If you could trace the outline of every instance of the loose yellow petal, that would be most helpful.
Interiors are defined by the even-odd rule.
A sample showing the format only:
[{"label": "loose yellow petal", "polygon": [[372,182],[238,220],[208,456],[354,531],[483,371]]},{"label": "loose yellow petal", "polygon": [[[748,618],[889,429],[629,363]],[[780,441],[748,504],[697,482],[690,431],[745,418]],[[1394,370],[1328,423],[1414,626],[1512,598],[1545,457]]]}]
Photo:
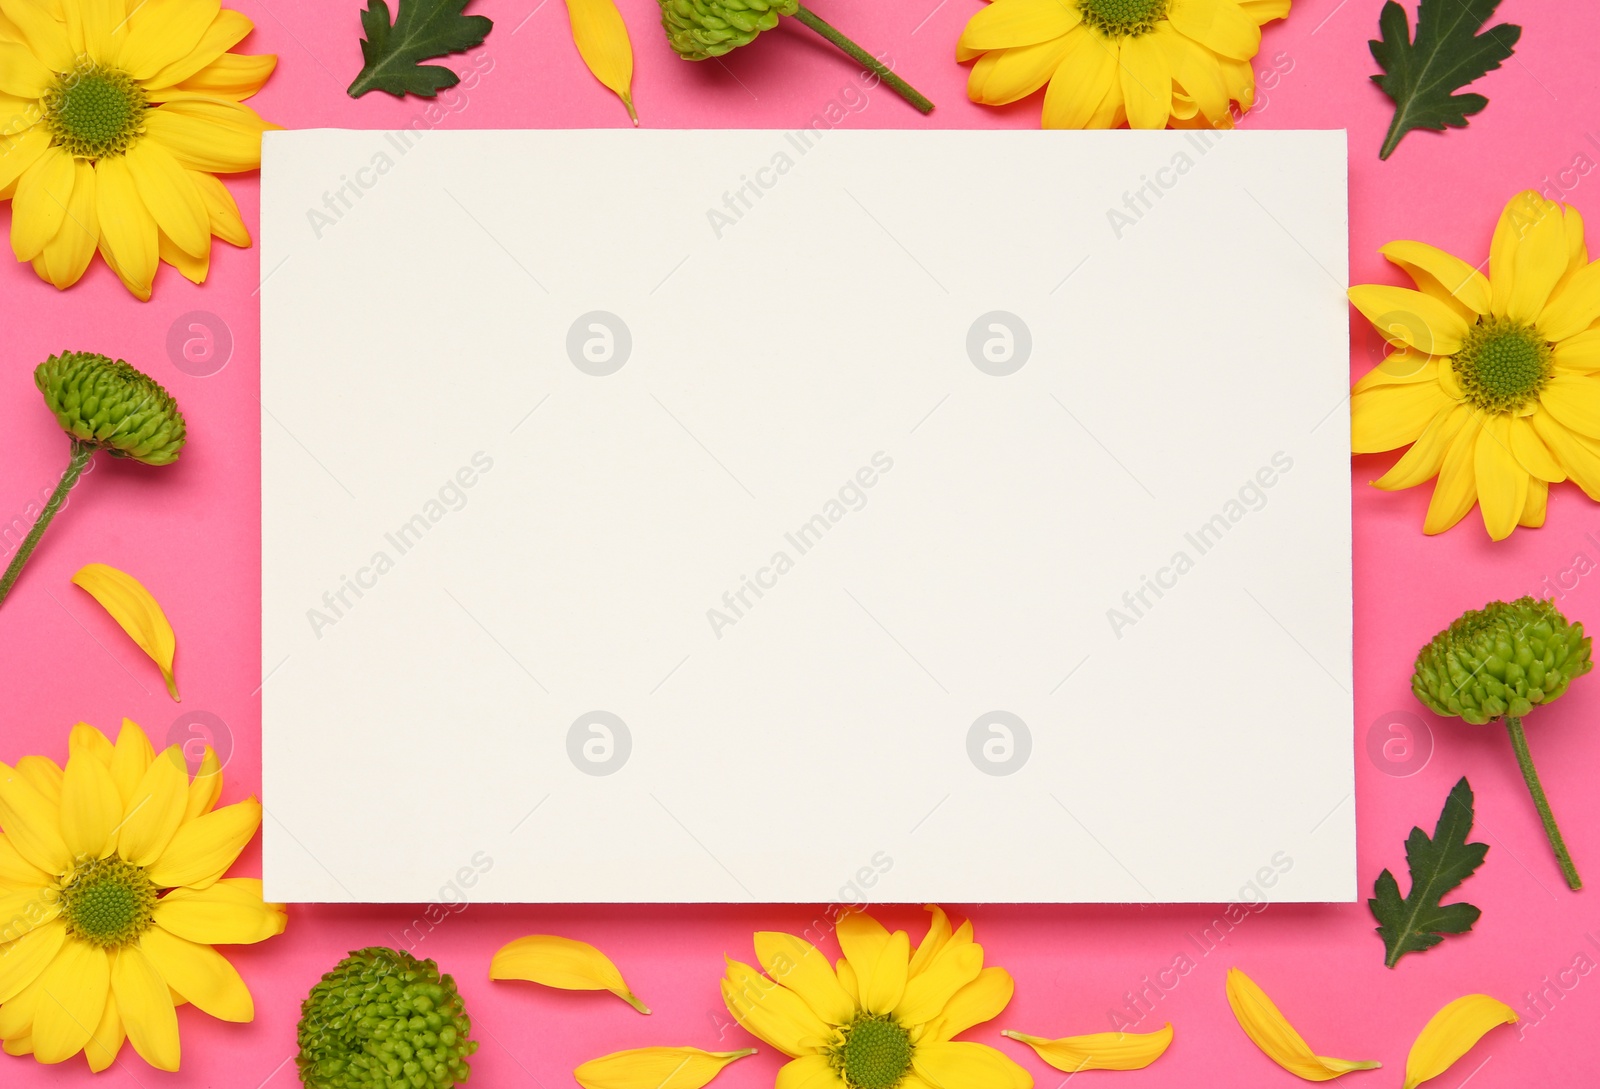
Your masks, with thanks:
[{"label": "loose yellow petal", "polygon": [[169,694],[174,701],[180,700],[173,672],[176,641],[172,627],[160,605],[144,586],[131,575],[104,564],[92,563],[80,568],[71,581],[90,594],[134,641],[158,666],[165,680]]},{"label": "loose yellow petal", "polygon": [[1443,1073],[1476,1044],[1493,1027],[1518,1022],[1518,1016],[1510,1007],[1487,995],[1475,994],[1453,1000],[1433,1016],[1420,1033],[1408,1056],[1404,1089],[1411,1089]]},{"label": "loose yellow petal", "polygon": [[749,966],[730,958],[720,986],[726,1008],[745,1029],[790,1057],[798,1057],[817,1049],[831,1037],[833,1030],[798,994],[764,977]]},{"label": "loose yellow petal", "polygon": [[574,1072],[575,1080],[586,1089],[702,1089],[729,1063],[755,1053],[755,1049],[727,1052],[708,1052],[694,1047],[647,1047],[614,1053],[582,1064]]},{"label": "loose yellow petal", "polygon": [[176,888],[158,901],[152,918],[156,924],[176,936],[202,944],[253,944],[282,933],[286,925],[285,905],[262,901],[262,881],[252,878],[223,878],[207,889]]},{"label": "loose yellow petal", "polygon": [[621,998],[641,1013],[649,1014],[650,1010],[631,992],[614,963],[599,950],[588,943],[553,935],[531,935],[516,940],[502,947],[493,957],[489,975],[491,980],[525,980],[556,988],[571,990],[607,990]]},{"label": "loose yellow petal", "polygon": [[639,121],[631,97],[631,82],[633,74],[633,54],[627,28],[613,0],[566,0],[574,42],[582,58],[594,76],[621,99],[636,127]]},{"label": "loose yellow petal", "polygon": [[1031,1046],[1043,1060],[1057,1069],[1071,1073],[1088,1069],[1115,1070],[1133,1070],[1149,1066],[1167,1050],[1173,1038],[1173,1029],[1169,1022],[1162,1030],[1144,1034],[1109,1032],[1062,1038],[1053,1040],[1006,1030],[1001,1034]]},{"label": "loose yellow petal", "polygon": [[1352,1071],[1377,1068],[1381,1063],[1352,1061],[1316,1055],[1261,988],[1237,968],[1230,968],[1227,975],[1226,990],[1229,1004],[1246,1035],[1271,1059],[1285,1069],[1306,1080],[1326,1081]]}]

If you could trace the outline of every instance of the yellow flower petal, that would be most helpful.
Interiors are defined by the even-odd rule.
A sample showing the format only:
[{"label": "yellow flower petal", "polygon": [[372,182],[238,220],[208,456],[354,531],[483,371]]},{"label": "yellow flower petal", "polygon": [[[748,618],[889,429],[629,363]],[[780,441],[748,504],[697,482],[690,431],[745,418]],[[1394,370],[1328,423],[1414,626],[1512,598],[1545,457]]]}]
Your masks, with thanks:
[{"label": "yellow flower petal", "polygon": [[222,182],[211,174],[191,170],[191,179],[199,192],[208,212],[210,230],[217,236],[235,246],[243,248],[251,246],[251,236],[240,215],[235,201]]},{"label": "yellow flower petal", "polygon": [[0,10],[20,34],[20,39],[38,61],[53,71],[60,72],[72,70],[74,62],[74,52],[65,25],[39,0],[0,0]]},{"label": "yellow flower petal", "polygon": [[913,954],[908,967],[908,978],[914,978],[926,969],[930,965],[935,954],[939,952],[952,936],[952,930],[948,914],[937,904],[927,904],[924,909],[930,913],[929,929]]},{"label": "yellow flower petal", "polygon": [[1373,453],[1394,449],[1418,439],[1439,411],[1451,404],[1451,400],[1437,384],[1422,383],[1384,386],[1353,395],[1351,399],[1352,446],[1355,453]]},{"label": "yellow flower petal", "polygon": [[491,980],[525,980],[556,988],[572,990],[607,990],[621,998],[641,1013],[647,1014],[651,1011],[631,992],[614,963],[596,947],[584,942],[553,935],[529,935],[507,944],[494,954],[489,975]]},{"label": "yellow flower petal", "polygon": [[1216,55],[1175,30],[1169,22],[1163,21],[1157,25],[1150,36],[1164,51],[1174,79],[1195,102],[1207,119],[1216,122],[1229,116],[1229,96]]},{"label": "yellow flower petal", "polygon": [[108,995],[100,1020],[84,1050],[90,1068],[93,1073],[101,1073],[114,1063],[125,1039],[125,1033],[115,997]]},{"label": "yellow flower petal", "polygon": [[134,865],[148,867],[160,859],[183,820],[187,803],[188,785],[185,762],[180,747],[174,745],[151,762],[127,806],[118,835],[118,855]]},{"label": "yellow flower petal", "polygon": [[1456,999],[1444,1007],[1429,1020],[1413,1045],[1408,1056],[1404,1089],[1413,1089],[1423,1082],[1439,1076],[1464,1055],[1493,1027],[1518,1022],[1518,1016],[1510,1007],[1486,995],[1476,994]]},{"label": "yellow flower petal", "polygon": [[209,216],[199,194],[190,180],[190,173],[159,142],[146,140],[133,145],[125,157],[141,198],[163,232],[186,253],[198,257],[209,254]]},{"label": "yellow flower petal", "polygon": [[0,1038],[9,1039],[30,1036],[39,1000],[43,996],[42,974],[13,997],[0,1005]]},{"label": "yellow flower petal", "polygon": [[1447,362],[1439,357],[1428,356],[1409,348],[1402,347],[1393,351],[1380,363],[1354,384],[1351,391],[1353,396],[1381,386],[1401,385],[1424,382],[1435,382],[1439,381],[1440,369]]},{"label": "yellow flower petal", "polygon": [[1253,58],[1259,50],[1261,32],[1258,24],[1247,16],[1233,0],[1173,0],[1170,6],[1168,19],[1178,31],[1224,57],[1244,61]]},{"label": "yellow flower petal", "polygon": [[1488,278],[1470,264],[1433,246],[1413,241],[1394,241],[1380,248],[1380,253],[1407,273],[1420,290],[1444,301],[1458,303],[1462,310],[1463,317],[1469,319],[1467,311],[1474,315],[1484,315],[1490,312],[1492,292]]},{"label": "yellow flower petal", "polygon": [[1415,486],[1435,476],[1439,471],[1446,454],[1460,430],[1472,416],[1472,410],[1462,405],[1446,404],[1436,414],[1422,434],[1384,476],[1373,482],[1376,487],[1385,490],[1399,490]]},{"label": "yellow flower petal", "polygon": [[633,72],[633,54],[627,28],[613,0],[566,0],[574,42],[582,59],[595,77],[621,99],[635,125],[639,122],[631,97],[631,83]]},{"label": "yellow flower petal", "polygon": [[99,241],[96,177],[94,166],[84,160],[74,161],[75,178],[63,221],[53,237],[44,245],[42,253],[50,283],[59,289],[70,287],[80,279],[92,260]]},{"label": "yellow flower petal", "polygon": [[1059,37],[1043,42],[989,53],[975,66],[968,85],[969,99],[988,105],[1001,105],[1020,100],[1034,93],[1056,74],[1063,60],[1088,32],[1076,29]]},{"label": "yellow flower petal", "polygon": [[49,67],[42,63],[28,47],[18,42],[0,40],[0,91],[25,99],[34,100],[42,98],[54,82],[54,74]]},{"label": "yellow flower petal", "polygon": [[46,243],[57,233],[66,217],[76,175],[73,158],[60,148],[52,147],[45,152],[34,165],[19,178],[12,204],[11,245],[19,261],[31,261],[42,252]]},{"label": "yellow flower petal", "polygon": [[1564,279],[1560,287],[1555,290],[1536,323],[1541,335],[1551,341],[1560,341],[1579,334],[1600,317],[1600,261],[1584,266]]},{"label": "yellow flower petal", "polygon": [[220,760],[211,746],[206,745],[199,765],[190,784],[184,820],[191,820],[212,810],[220,795],[223,784]]},{"label": "yellow flower petal", "polygon": [[1520,520],[1527,496],[1529,474],[1517,461],[1511,450],[1510,417],[1502,414],[1488,419],[1480,430],[1475,448],[1474,473],[1481,515],[1491,539],[1498,541],[1510,536]]},{"label": "yellow flower petal", "polygon": [[1042,127],[1053,129],[1080,129],[1094,126],[1100,105],[1115,87],[1120,100],[1120,90],[1116,52],[1095,33],[1085,32],[1078,35],[1050,78],[1043,105]]},{"label": "yellow flower petal", "polygon": [[122,49],[119,66],[135,78],[141,80],[152,78],[163,68],[189,54],[199,43],[207,28],[212,25],[220,9],[219,0],[143,0],[129,13],[127,36]]},{"label": "yellow flower petal", "polygon": [[1031,1089],[1034,1083],[1030,1074],[1004,1054],[985,1045],[966,1042],[923,1042],[918,1044],[913,1053],[913,1069],[917,1075],[934,1086],[943,1089],[961,1089],[980,1086],[984,1089]]},{"label": "yellow flower petal", "polygon": [[34,1053],[39,1062],[49,1064],[62,1062],[82,1051],[102,1017],[110,986],[110,966],[105,949],[80,941],[68,941],[41,978],[42,997],[36,1010],[32,1031]]},{"label": "yellow flower petal", "polygon": [[945,1007],[941,1015],[928,1026],[929,1039],[948,1040],[974,1026],[992,1020],[1009,1004],[1014,992],[1014,982],[1009,972],[1000,967],[985,967],[976,978],[955,993]]},{"label": "yellow flower petal", "polygon": [[1527,419],[1556,460],[1574,482],[1593,500],[1600,501],[1600,451],[1570,431],[1546,411],[1538,411]]},{"label": "yellow flower petal", "polygon": [[20,758],[15,768],[19,775],[53,806],[59,807],[63,777],[63,769],[49,758],[37,755],[31,755]]},{"label": "yellow flower petal", "polygon": [[121,46],[126,36],[127,10],[123,0],[67,0],[62,5],[69,37],[74,50],[97,59],[102,63],[115,66],[120,59]]},{"label": "yellow flower petal", "polygon": [[1291,0],[1239,0],[1241,9],[1248,16],[1259,25],[1272,20],[1286,18],[1290,12]]},{"label": "yellow flower petal", "polygon": [[708,1052],[694,1047],[648,1047],[619,1052],[586,1062],[574,1070],[574,1077],[584,1089],[700,1089],[711,1081],[731,1062],[755,1053],[755,1049],[727,1052]]},{"label": "yellow flower petal", "polygon": [[1546,517],[1549,484],[1535,477],[1530,479],[1528,497],[1519,524],[1529,528],[1537,528],[1543,525]]},{"label": "yellow flower petal", "polygon": [[0,948],[0,1003],[7,1002],[40,977],[59,952],[66,940],[65,925],[58,919],[52,919]]},{"label": "yellow flower petal", "polygon": [[27,861],[50,874],[63,874],[71,867],[72,855],[59,833],[59,808],[52,804],[16,770],[0,762],[0,827],[4,828],[10,842]]},{"label": "yellow flower petal", "polygon": [[37,886],[0,893],[0,945],[17,939],[56,918],[59,914],[60,901],[53,891],[42,882]]},{"label": "yellow flower petal", "polygon": [[959,48],[969,51],[1002,50],[1044,42],[1062,35],[1081,23],[1081,12],[1075,7],[1060,0],[995,0],[991,4],[974,14],[965,27],[958,41]]},{"label": "yellow flower petal", "polygon": [[840,984],[825,954],[801,938],[778,932],[758,932],[753,938],[758,961],[771,979],[796,993],[825,1022],[836,1025],[844,1024],[855,1014],[856,1003]]},{"label": "yellow flower petal", "polygon": [[261,806],[253,796],[238,803],[223,807],[182,824],[159,859],[148,868],[148,875],[157,886],[207,889],[217,882],[254,835],[260,823]]},{"label": "yellow flower petal", "polygon": [[60,822],[62,837],[73,857],[103,858],[114,849],[118,827],[124,815],[125,807],[109,769],[94,753],[79,751],[69,759],[64,778]]},{"label": "yellow flower petal", "polygon": [[216,97],[236,101],[248,98],[257,93],[276,68],[277,59],[276,55],[245,55],[226,53],[169,91],[154,91],[150,99],[157,102],[177,99],[184,94]]},{"label": "yellow flower petal", "polygon": [[1445,453],[1425,519],[1424,532],[1430,535],[1441,533],[1456,525],[1471,508],[1476,500],[1475,459],[1476,441],[1483,422],[1480,414],[1473,412],[1463,425]]},{"label": "yellow flower petal", "polygon": [[129,945],[114,954],[111,975],[112,994],[119,1010],[128,1039],[142,1058],[154,1068],[177,1072],[181,1058],[181,1047],[171,989],[139,945]]},{"label": "yellow flower petal", "polygon": [[285,905],[263,902],[261,880],[251,878],[224,878],[206,889],[177,888],[158,901],[152,918],[156,924],[176,936],[202,944],[253,944],[282,933],[287,925]]},{"label": "yellow flower petal", "polygon": [[810,1054],[793,1059],[782,1067],[777,1076],[774,1089],[847,1089],[845,1083],[836,1075],[827,1056],[822,1054]]},{"label": "yellow flower petal", "polygon": [[1306,1080],[1325,1081],[1355,1070],[1372,1069],[1382,1065],[1376,1062],[1357,1062],[1316,1055],[1259,986],[1237,968],[1230,968],[1227,975],[1226,990],[1229,1003],[1242,1029],[1266,1056],[1287,1070]]},{"label": "yellow flower petal", "polygon": [[124,719],[113,751],[110,767],[113,779],[116,783],[125,806],[130,802],[150,763],[154,757],[153,749],[142,729],[130,720]]},{"label": "yellow flower petal", "polygon": [[1519,465],[1537,480],[1547,483],[1563,481],[1567,475],[1531,424],[1529,418],[1512,416],[1508,431],[1511,449]]},{"label": "yellow flower petal", "polygon": [[[179,698],[173,674],[173,664],[176,647],[175,634],[162,608],[151,593],[133,576],[106,564],[91,563],[78,570],[70,581],[90,594],[161,670],[170,695],[176,702]],[[131,151],[126,157],[136,179],[149,170],[152,177],[161,177],[163,160],[177,171],[176,164],[158,148],[151,151],[147,144],[146,150],[138,155]],[[202,242],[209,237],[202,226],[197,226]],[[201,207],[199,223],[203,225],[206,215]],[[159,183],[151,182],[151,190],[160,189]]]},{"label": "yellow flower petal", "polygon": [[261,132],[270,127],[250,108],[241,104],[206,96],[176,98],[150,110],[145,116],[146,134],[159,142],[185,165],[193,169],[217,173],[230,173],[254,170],[260,166]]},{"label": "yellow flower petal", "polygon": [[1162,1030],[1144,1034],[1108,1032],[1055,1039],[1026,1035],[1008,1030],[1001,1034],[1030,1046],[1047,1063],[1057,1069],[1071,1073],[1089,1069],[1110,1070],[1133,1070],[1149,1066],[1167,1050],[1173,1038],[1173,1029],[1169,1022]]},{"label": "yellow flower petal", "polygon": [[861,1007],[869,1012],[885,1014],[891,1011],[903,996],[909,969],[909,938],[903,930],[890,935],[879,923],[862,913],[851,913],[838,921],[837,935],[842,950],[854,969]]},{"label": "yellow flower petal", "polygon": [[1558,375],[1550,379],[1540,397],[1540,405],[1559,422],[1580,434],[1593,438],[1600,438],[1600,378],[1586,376]]},{"label": "yellow flower petal", "polygon": [[203,246],[205,253],[197,257],[187,253],[168,236],[164,230],[158,234],[158,252],[162,261],[173,266],[187,279],[196,284],[204,284],[209,272],[210,250],[210,240],[208,235]]},{"label": "yellow flower petal", "polygon": [[1534,323],[1544,308],[1554,287],[1566,271],[1568,255],[1563,219],[1559,205],[1541,199],[1534,220],[1523,227],[1512,254],[1513,281],[1510,294],[1506,301],[1506,316],[1516,321]]},{"label": "yellow flower petal", "polygon": [[1172,75],[1167,63],[1164,50],[1151,34],[1123,39],[1120,44],[1119,65],[1121,86],[1130,126],[1139,129],[1160,129],[1166,127],[1172,112]]},{"label": "yellow flower petal", "polygon": [[253,22],[243,14],[229,9],[221,9],[216,15],[193,48],[183,56],[166,65],[145,82],[147,92],[173,86],[193,76],[220,58],[241,41],[255,28]]},{"label": "yellow flower petal", "polygon": [[1553,361],[1558,368],[1586,372],[1600,370],[1600,329],[1590,329],[1553,345]]},{"label": "yellow flower petal", "polygon": [[892,1011],[903,1024],[916,1025],[931,1021],[942,1013],[957,992],[977,978],[983,968],[984,954],[981,947],[970,942],[946,944],[932,959],[924,970],[905,984],[903,995]]},{"label": "yellow flower petal", "polygon": [[9,835],[0,834],[0,889],[30,889],[42,888],[49,880],[45,873],[22,855]]},{"label": "yellow flower petal", "polygon": [[726,1008],[746,1030],[790,1057],[798,1057],[816,1050],[829,1040],[833,1030],[798,995],[762,976],[748,965],[729,959],[720,987]]},{"label": "yellow flower petal", "polygon": [[149,299],[159,257],[156,222],[140,197],[132,173],[122,157],[100,159],[97,164],[97,217],[100,225],[102,253],[129,291],[142,300]]},{"label": "yellow flower petal", "polygon": [[244,982],[227,959],[210,947],[178,937],[157,926],[149,929],[141,936],[139,945],[161,976],[172,989],[199,1009],[221,1020],[237,1023],[250,1022],[254,1016],[253,1000]]},{"label": "yellow flower petal", "polygon": [[42,119],[43,113],[37,100],[20,98],[0,91],[0,137],[14,136],[25,131],[38,123]]},{"label": "yellow flower petal", "polygon": [[1358,285],[1348,290],[1349,300],[1390,343],[1407,345],[1427,355],[1449,356],[1458,351],[1469,328],[1467,321],[1450,304],[1419,291],[1385,285]]}]

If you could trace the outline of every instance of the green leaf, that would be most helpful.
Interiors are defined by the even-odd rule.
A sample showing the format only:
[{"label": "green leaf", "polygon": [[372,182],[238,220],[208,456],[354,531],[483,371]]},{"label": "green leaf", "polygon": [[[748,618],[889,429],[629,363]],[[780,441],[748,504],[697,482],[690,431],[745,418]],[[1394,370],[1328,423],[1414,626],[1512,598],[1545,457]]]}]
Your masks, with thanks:
[{"label": "green leaf", "polygon": [[1411,36],[1406,11],[1396,0],[1388,0],[1380,15],[1380,38],[1369,42],[1371,52],[1384,74],[1371,77],[1396,104],[1396,112],[1379,155],[1387,160],[1406,133],[1418,127],[1441,131],[1448,127],[1467,127],[1467,117],[1486,108],[1489,99],[1474,93],[1452,93],[1500,67],[1512,54],[1523,28],[1505,22],[1480,33],[1501,0],[1419,0],[1415,40]]},{"label": "green leaf", "polygon": [[1380,925],[1375,929],[1384,941],[1387,953],[1385,965],[1392,968],[1404,954],[1429,949],[1443,940],[1443,936],[1468,932],[1481,914],[1480,909],[1467,903],[1440,904],[1440,900],[1473,874],[1483,861],[1489,845],[1466,842],[1474,819],[1473,793],[1465,776],[1451,790],[1431,838],[1419,827],[1413,828],[1406,842],[1406,856],[1411,882],[1410,893],[1402,899],[1396,879],[1386,868],[1375,881],[1375,896],[1368,900],[1369,909]]},{"label": "green leaf", "polygon": [[436,65],[421,65],[420,61],[469,50],[481,44],[493,27],[491,19],[461,14],[471,0],[398,0],[398,16],[391,25],[390,10],[384,0],[368,0],[368,8],[360,14],[365,36],[361,44],[365,66],[347,91],[355,99],[377,88],[400,98],[409,93],[428,98],[458,83],[459,77],[452,70]]}]

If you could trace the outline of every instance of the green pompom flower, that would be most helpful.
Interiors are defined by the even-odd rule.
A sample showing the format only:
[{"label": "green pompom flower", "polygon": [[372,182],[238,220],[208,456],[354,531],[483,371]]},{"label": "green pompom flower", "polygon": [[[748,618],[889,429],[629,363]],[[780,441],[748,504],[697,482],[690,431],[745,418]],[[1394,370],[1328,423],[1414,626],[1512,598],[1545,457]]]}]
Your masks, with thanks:
[{"label": "green pompom flower", "polygon": [[1572,680],[1591,670],[1591,639],[1585,635],[1582,624],[1569,622],[1553,602],[1524,597],[1513,602],[1491,602],[1480,610],[1467,611],[1420,650],[1415,663],[1411,689],[1419,700],[1436,713],[1480,725],[1504,718],[1518,762],[1569,886],[1576,891],[1582,885],[1551,811],[1529,751],[1521,721],[1535,705],[1548,704],[1566,692]]},{"label": "green pompom flower", "polygon": [[796,0],[659,0],[663,26],[672,48],[685,60],[699,61],[720,57],[753,41],[761,32],[775,28],[782,16],[792,16],[851,57],[925,115],[933,111],[934,104],[899,77],[891,69]]},{"label": "green pompom flower", "polygon": [[479,1046],[470,1037],[471,1023],[451,975],[441,975],[434,960],[418,960],[406,952],[379,946],[353,952],[316,983],[303,1003],[299,1027],[297,1064],[303,1084],[312,1089],[445,1089],[465,1082],[471,1073],[467,1060]]},{"label": "green pompom flower", "polygon": [[0,580],[0,604],[4,601],[47,528],[96,453],[103,450],[116,457],[132,459],[157,467],[176,462],[186,442],[186,423],[174,399],[157,381],[125,362],[94,353],[65,352],[42,363],[34,371],[34,383],[70,441],[70,463]]}]

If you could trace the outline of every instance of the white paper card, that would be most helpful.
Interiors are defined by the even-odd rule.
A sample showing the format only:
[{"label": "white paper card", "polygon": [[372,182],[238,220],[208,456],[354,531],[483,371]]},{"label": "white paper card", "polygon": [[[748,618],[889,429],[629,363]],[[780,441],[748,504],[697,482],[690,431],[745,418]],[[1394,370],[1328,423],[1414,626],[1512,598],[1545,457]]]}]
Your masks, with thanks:
[{"label": "white paper card", "polygon": [[805,131],[277,132],[265,136],[262,239],[263,675],[266,894],[284,901],[1351,901],[1354,879],[1345,142],[1343,132],[1114,133]]}]

